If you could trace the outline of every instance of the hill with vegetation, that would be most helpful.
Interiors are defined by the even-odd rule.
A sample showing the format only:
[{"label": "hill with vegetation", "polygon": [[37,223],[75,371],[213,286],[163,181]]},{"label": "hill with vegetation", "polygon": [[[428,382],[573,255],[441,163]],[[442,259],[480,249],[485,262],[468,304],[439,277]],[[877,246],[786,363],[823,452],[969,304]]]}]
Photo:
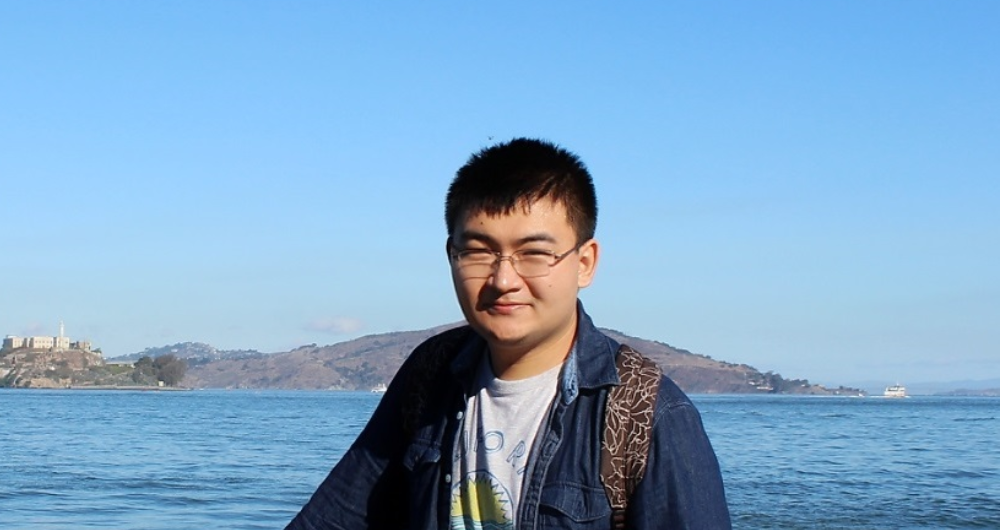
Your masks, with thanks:
[{"label": "hill with vegetation", "polygon": [[198,363],[203,364],[211,361],[225,359],[236,359],[260,357],[268,355],[255,350],[220,350],[208,344],[197,342],[182,342],[169,345],[145,348],[143,351],[115,357],[108,359],[113,362],[134,362],[144,357],[155,358],[165,355],[172,355],[180,359],[184,359],[189,363]]},{"label": "hill with vegetation", "polygon": [[[328,346],[306,345],[287,352],[268,354],[225,354],[215,354],[219,358],[206,359],[197,355],[198,348],[170,347],[172,354],[188,359],[189,369],[183,385],[195,388],[308,389],[367,390],[390,381],[404,360],[421,341],[458,324],[452,324],[424,330],[370,335]],[[604,329],[605,333],[620,342],[629,344],[658,363],[661,367],[681,388],[690,393],[752,393],[773,394],[862,395],[861,390],[842,387],[833,389],[813,384],[803,379],[787,379],[773,372],[762,372],[748,365],[727,363],[658,342],[628,336],[620,332]]]},{"label": "hill with vegetation", "polygon": [[[200,388],[367,390],[389,382],[405,359],[421,341],[459,324],[450,324],[424,330],[375,334],[327,346],[309,344],[287,352],[267,354],[254,350],[219,350],[205,343],[187,342],[151,348],[125,356],[104,360],[99,353],[79,350],[14,351],[0,355],[0,387],[42,388],[90,387],[178,386]],[[787,379],[773,372],[762,372],[751,366],[720,361],[663,343],[629,336],[617,331],[604,329],[607,334],[619,342],[629,344],[652,359],[687,393],[853,395],[863,395],[862,391],[846,387],[829,388],[801,379]]]}]

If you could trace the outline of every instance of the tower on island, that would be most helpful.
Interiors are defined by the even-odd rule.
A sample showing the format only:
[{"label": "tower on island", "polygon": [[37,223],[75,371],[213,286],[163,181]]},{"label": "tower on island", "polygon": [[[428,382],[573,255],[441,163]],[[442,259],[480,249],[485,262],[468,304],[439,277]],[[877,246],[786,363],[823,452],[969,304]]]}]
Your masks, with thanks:
[{"label": "tower on island", "polygon": [[6,353],[21,349],[30,350],[40,350],[61,351],[73,349],[91,352],[91,345],[90,341],[83,340],[79,341],[72,341],[65,334],[65,330],[64,321],[59,321],[59,332],[58,336],[42,336],[20,337],[12,335],[8,335],[4,338],[0,352]]}]

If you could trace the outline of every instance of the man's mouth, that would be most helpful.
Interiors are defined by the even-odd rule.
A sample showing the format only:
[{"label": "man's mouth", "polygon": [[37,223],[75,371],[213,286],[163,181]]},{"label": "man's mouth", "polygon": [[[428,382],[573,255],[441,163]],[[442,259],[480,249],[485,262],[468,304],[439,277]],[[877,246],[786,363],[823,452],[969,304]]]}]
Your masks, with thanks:
[{"label": "man's mouth", "polygon": [[497,301],[487,305],[486,310],[493,314],[505,315],[512,314],[516,311],[527,306],[527,304],[514,302]]}]

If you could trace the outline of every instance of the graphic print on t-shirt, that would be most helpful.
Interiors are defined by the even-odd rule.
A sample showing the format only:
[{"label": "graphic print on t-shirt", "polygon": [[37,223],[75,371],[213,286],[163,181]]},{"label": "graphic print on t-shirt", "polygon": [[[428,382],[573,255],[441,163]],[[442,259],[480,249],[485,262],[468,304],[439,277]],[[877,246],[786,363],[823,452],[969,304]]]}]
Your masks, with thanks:
[{"label": "graphic print on t-shirt", "polygon": [[513,530],[517,516],[519,499],[531,450],[557,389],[558,366],[532,377],[518,380],[501,380],[495,376],[484,352],[478,371],[473,391],[468,399],[466,409],[460,416],[462,424],[454,449],[452,467],[451,530]]},{"label": "graphic print on t-shirt", "polygon": [[514,529],[513,516],[510,512],[512,506],[509,492],[493,475],[484,470],[469,472],[452,489],[451,526],[452,530],[510,530]]}]

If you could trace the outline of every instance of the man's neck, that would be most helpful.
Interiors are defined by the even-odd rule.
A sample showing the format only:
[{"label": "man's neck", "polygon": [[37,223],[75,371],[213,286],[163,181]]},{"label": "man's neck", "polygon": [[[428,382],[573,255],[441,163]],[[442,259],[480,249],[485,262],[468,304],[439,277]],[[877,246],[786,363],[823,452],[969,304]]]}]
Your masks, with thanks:
[{"label": "man's neck", "polygon": [[523,379],[537,375],[563,363],[568,356],[575,339],[577,323],[575,317],[571,326],[549,340],[528,347],[524,347],[489,344],[489,355],[494,374],[501,380],[516,380]]}]

